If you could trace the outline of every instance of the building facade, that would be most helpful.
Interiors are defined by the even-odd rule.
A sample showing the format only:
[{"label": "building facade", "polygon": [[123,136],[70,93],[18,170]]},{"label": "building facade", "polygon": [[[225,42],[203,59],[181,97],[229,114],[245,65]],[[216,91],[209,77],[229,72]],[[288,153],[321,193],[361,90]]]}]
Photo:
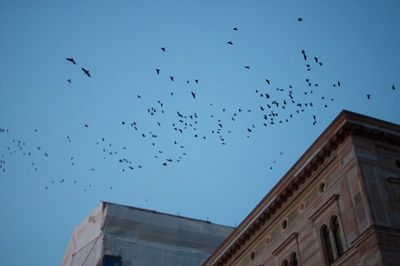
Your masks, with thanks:
[{"label": "building facade", "polygon": [[275,265],[279,266],[316,265],[400,265],[400,126],[391,123],[346,111],[342,111],[339,115],[285,175],[206,261],[204,265]]},{"label": "building facade", "polygon": [[64,257],[63,266],[142,266],[161,265],[165,266],[174,265],[189,265],[200,266],[232,231],[232,227],[214,224],[210,222],[143,209],[115,204],[106,202],[102,202],[83,222],[76,227],[69,243]]}]

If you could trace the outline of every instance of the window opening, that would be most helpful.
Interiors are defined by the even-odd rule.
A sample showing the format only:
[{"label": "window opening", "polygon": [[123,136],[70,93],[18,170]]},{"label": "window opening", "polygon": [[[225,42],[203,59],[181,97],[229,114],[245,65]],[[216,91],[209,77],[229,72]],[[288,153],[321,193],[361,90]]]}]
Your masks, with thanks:
[{"label": "window opening", "polygon": [[336,216],[333,216],[331,222],[332,230],[334,238],[335,246],[339,258],[343,253],[343,248],[340,235],[340,229],[338,219]]},{"label": "window opening", "polygon": [[290,266],[298,266],[297,256],[295,252],[293,252],[290,257]]},{"label": "window opening", "polygon": [[251,252],[250,257],[250,258],[252,261],[255,257],[255,252],[253,252],[255,251]]},{"label": "window opening", "polygon": [[323,246],[324,254],[328,265],[332,264],[334,260],[333,252],[330,240],[330,234],[327,226],[325,225],[323,225],[321,229],[321,239]]},{"label": "window opening", "polygon": [[320,193],[324,192],[326,188],[326,184],[323,182],[319,185],[319,189]]},{"label": "window opening", "polygon": [[286,229],[287,227],[287,223],[288,223],[286,219],[284,220],[283,220],[281,225],[282,227],[282,229]]}]

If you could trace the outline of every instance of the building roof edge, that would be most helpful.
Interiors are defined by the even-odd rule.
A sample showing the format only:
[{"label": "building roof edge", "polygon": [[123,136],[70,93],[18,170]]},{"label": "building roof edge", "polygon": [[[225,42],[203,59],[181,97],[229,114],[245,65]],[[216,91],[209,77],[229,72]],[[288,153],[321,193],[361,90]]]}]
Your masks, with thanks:
[{"label": "building roof edge", "polygon": [[220,265],[234,254],[243,245],[249,240],[251,235],[260,228],[260,224],[264,223],[270,216],[270,210],[273,213],[280,208],[282,199],[286,200],[286,197],[290,196],[293,190],[297,190],[300,185],[304,183],[306,178],[310,176],[330,153],[337,148],[338,144],[342,143],[346,137],[352,134],[360,135],[371,138],[383,140],[386,136],[389,141],[400,145],[400,125],[350,111],[343,109],[293,165],[234,230],[211,255],[205,262],[204,265]]}]

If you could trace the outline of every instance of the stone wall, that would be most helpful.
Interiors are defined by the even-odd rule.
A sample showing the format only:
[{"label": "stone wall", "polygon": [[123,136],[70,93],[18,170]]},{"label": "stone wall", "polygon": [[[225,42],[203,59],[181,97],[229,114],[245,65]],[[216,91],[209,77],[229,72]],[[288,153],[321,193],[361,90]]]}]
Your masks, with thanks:
[{"label": "stone wall", "polygon": [[400,257],[400,126],[350,112],[343,111],[268,194],[264,198],[207,261],[205,265],[319,265],[399,265]]}]

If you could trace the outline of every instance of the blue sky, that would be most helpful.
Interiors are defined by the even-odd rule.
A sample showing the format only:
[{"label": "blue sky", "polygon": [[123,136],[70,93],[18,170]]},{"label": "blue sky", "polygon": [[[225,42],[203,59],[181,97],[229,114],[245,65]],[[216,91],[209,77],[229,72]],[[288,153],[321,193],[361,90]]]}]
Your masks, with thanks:
[{"label": "blue sky", "polygon": [[[197,218],[228,225],[237,225],[323,131],[343,108],[400,124],[400,57],[399,18],[400,3],[395,1],[90,1],[1,1],[0,6],[0,130],[0,199],[2,229],[0,265],[59,265],[74,227],[103,200]],[[84,75],[82,67],[90,70],[91,78]],[[77,64],[66,61],[72,56]],[[306,62],[303,57],[302,49],[308,57]]]}]

